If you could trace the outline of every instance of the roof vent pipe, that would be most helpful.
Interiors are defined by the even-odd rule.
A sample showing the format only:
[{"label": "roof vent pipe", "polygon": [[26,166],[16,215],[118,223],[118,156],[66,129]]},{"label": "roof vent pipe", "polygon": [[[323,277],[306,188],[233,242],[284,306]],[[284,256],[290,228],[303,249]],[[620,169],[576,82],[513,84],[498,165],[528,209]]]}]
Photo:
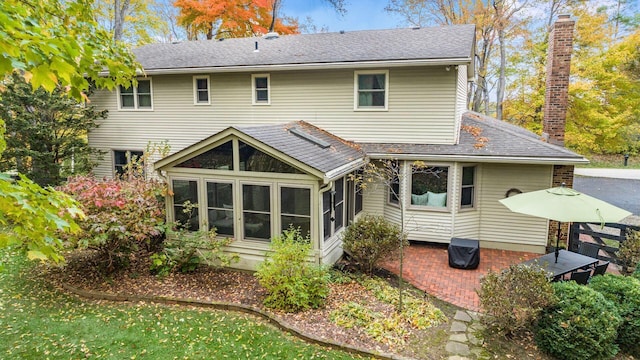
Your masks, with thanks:
[{"label": "roof vent pipe", "polygon": [[259,52],[258,43],[259,42],[255,41],[255,45],[254,52]]}]

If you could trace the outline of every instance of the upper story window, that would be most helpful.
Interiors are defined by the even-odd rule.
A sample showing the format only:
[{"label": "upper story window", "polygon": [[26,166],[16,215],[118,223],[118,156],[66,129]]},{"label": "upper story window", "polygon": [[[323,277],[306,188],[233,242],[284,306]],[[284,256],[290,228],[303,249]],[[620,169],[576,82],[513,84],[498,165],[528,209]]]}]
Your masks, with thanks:
[{"label": "upper story window", "polygon": [[119,85],[119,108],[125,110],[125,109],[136,110],[136,109],[143,110],[152,110],[152,88],[151,79],[137,79],[137,86],[131,86],[127,88]]},{"label": "upper story window", "polygon": [[436,208],[447,208],[448,180],[448,173],[449,167],[445,166],[431,166],[429,167],[412,169],[411,182],[411,206],[424,206]]},{"label": "upper story window", "polygon": [[474,208],[475,188],[475,174],[476,166],[464,166],[462,172],[461,191],[460,208]]},{"label": "upper story window", "polygon": [[[136,162],[141,161],[143,155],[143,151],[125,150],[113,150],[114,162],[114,169],[115,175],[120,176],[124,174],[127,169],[128,165],[135,161]],[[140,165],[144,166],[143,164]]]},{"label": "upper story window", "polygon": [[270,105],[270,78],[269,74],[252,74],[252,80],[253,102],[254,105]]},{"label": "upper story window", "polygon": [[210,105],[210,76],[193,76],[194,90],[194,105]]},{"label": "upper story window", "polygon": [[355,72],[355,85],[354,106],[356,110],[387,110],[388,98],[388,71],[374,70],[372,71],[359,71]]}]

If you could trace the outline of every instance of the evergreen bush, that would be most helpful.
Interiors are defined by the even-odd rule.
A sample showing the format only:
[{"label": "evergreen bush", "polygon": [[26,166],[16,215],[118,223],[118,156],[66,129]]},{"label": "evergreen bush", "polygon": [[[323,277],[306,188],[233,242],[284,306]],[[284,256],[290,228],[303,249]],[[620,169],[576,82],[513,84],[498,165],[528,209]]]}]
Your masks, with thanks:
[{"label": "evergreen bush", "polygon": [[592,360],[611,359],[616,355],[619,349],[616,343],[618,326],[622,323],[615,305],[600,293],[584,285],[579,285],[574,282],[559,282],[552,284],[554,291],[555,305],[545,309],[538,320],[535,333],[535,340],[538,347],[543,351],[559,359],[572,360],[581,360],[588,359]]},{"label": "evergreen bush", "polygon": [[607,275],[594,277],[589,286],[601,294],[616,305],[619,313],[622,319],[622,323],[618,329],[618,335],[617,342],[623,351],[636,357],[640,356],[640,281],[632,277],[626,277],[609,274],[605,274]]},{"label": "evergreen bush", "polygon": [[376,266],[382,259],[386,259],[395,254],[400,250],[400,245],[407,246],[408,242],[406,236],[399,227],[389,222],[381,216],[365,215],[353,224],[346,228],[343,235],[343,248],[355,261],[361,270],[368,274],[372,274]]}]

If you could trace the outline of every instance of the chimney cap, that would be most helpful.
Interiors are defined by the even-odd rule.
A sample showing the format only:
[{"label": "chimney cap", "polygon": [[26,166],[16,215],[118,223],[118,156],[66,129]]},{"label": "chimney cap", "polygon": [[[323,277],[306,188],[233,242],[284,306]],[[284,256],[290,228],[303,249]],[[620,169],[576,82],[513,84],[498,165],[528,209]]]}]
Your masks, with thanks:
[{"label": "chimney cap", "polygon": [[568,14],[561,14],[559,15],[558,16],[558,20],[556,21],[565,21],[570,20],[570,15]]}]

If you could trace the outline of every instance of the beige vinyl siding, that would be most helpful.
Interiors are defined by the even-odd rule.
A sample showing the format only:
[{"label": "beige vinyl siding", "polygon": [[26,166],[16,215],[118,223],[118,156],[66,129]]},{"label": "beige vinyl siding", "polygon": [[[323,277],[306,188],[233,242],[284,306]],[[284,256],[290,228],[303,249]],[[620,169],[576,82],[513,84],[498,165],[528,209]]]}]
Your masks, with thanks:
[{"label": "beige vinyl siding", "polygon": [[[467,73],[467,66],[463,65],[457,66],[457,79],[456,96],[455,115],[456,129],[460,128],[462,120],[462,115],[467,108],[467,96],[468,92]],[[459,130],[455,134],[455,142],[458,143],[459,141]]]},{"label": "beige vinyl siding", "polygon": [[[149,141],[169,140],[172,152],[176,152],[229,126],[247,126],[304,120],[346,139],[361,142],[385,142],[453,144],[456,136],[456,71],[445,71],[443,67],[409,67],[403,68],[379,69],[389,71],[389,103],[387,111],[354,111],[354,70],[278,71],[270,72],[270,105],[252,106],[251,73],[209,73],[211,80],[211,106],[198,106],[193,103],[193,75],[153,75],[153,111],[118,111],[116,92],[99,91],[92,96],[92,105],[109,111],[108,118],[89,134],[90,145],[101,150],[145,148]],[[96,171],[97,176],[108,176],[112,174],[109,154]]]},{"label": "beige vinyl siding", "polygon": [[494,247],[514,250],[543,251],[547,243],[547,220],[539,218],[513,213],[497,201],[505,197],[505,193],[513,187],[525,192],[538,190],[550,187],[552,176],[552,166],[536,165],[483,164],[481,183],[482,190],[479,195],[479,205],[481,209],[480,228],[480,237],[483,242],[492,242]]}]

